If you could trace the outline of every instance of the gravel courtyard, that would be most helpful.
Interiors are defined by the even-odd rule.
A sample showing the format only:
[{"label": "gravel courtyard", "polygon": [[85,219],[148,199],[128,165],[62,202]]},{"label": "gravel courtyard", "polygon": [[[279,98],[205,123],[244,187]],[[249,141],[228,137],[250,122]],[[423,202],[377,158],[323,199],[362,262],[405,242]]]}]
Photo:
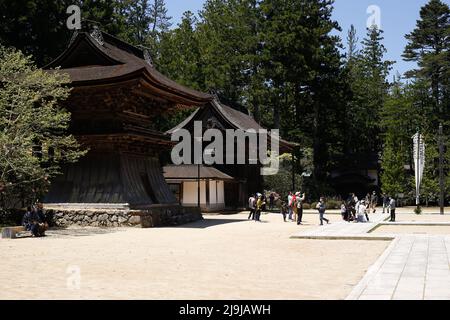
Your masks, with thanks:
[{"label": "gravel courtyard", "polygon": [[51,232],[45,239],[34,239],[0,240],[0,299],[257,299],[344,299],[386,248],[390,242],[366,241],[325,241],[288,239],[300,229],[317,228],[317,216],[306,215],[307,225],[299,227],[293,223],[284,223],[278,214],[263,215],[261,224],[246,220],[246,213],[236,215],[206,216],[204,221],[176,228],[144,229],[73,229]]}]

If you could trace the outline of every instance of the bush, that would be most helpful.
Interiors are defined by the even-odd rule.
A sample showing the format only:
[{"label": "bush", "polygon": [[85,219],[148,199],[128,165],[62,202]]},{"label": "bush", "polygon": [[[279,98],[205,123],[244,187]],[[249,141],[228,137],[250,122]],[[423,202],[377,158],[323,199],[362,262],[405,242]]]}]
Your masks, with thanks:
[{"label": "bush", "polygon": [[[341,202],[337,200],[330,200],[326,201],[326,209],[331,210],[340,209],[341,205]],[[305,204],[304,205],[305,210],[306,209],[316,209],[318,202],[313,202],[311,205],[307,204]],[[306,205],[307,205],[309,207],[307,208]]]},{"label": "bush", "polygon": [[307,203],[304,203],[303,205],[303,209],[305,209],[306,210],[311,209],[311,205]]},{"label": "bush", "polygon": [[328,200],[326,203],[326,208],[329,209],[340,209],[341,205],[341,202],[336,200]]},{"label": "bush", "polygon": [[417,215],[421,215],[422,213],[422,209],[419,205],[419,207],[416,207],[414,211],[415,214]]}]

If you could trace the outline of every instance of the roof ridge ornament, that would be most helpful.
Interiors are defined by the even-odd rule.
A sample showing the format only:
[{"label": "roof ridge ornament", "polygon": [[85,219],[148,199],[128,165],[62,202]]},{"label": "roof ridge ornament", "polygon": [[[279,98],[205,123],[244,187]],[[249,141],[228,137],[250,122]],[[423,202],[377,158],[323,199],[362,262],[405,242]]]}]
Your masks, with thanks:
[{"label": "roof ridge ornament", "polygon": [[92,30],[90,34],[91,37],[95,40],[102,46],[104,45],[104,40],[102,34],[102,33],[98,27],[99,26],[94,25]]},{"label": "roof ridge ornament", "polygon": [[69,46],[72,45],[78,35],[79,34],[77,30],[73,30],[75,31],[73,32],[69,41]]},{"label": "roof ridge ornament", "polygon": [[212,96],[214,97],[214,99],[218,101],[219,103],[220,99],[216,90],[210,89],[208,93]]},{"label": "roof ridge ornament", "polygon": [[144,48],[143,51],[144,60],[151,66],[153,67],[153,62],[150,52],[148,48]]},{"label": "roof ridge ornament", "polygon": [[135,46],[141,50],[142,50],[143,55],[143,59],[152,67],[154,66],[152,56],[151,58],[150,49],[148,47],[141,45],[140,45]]}]

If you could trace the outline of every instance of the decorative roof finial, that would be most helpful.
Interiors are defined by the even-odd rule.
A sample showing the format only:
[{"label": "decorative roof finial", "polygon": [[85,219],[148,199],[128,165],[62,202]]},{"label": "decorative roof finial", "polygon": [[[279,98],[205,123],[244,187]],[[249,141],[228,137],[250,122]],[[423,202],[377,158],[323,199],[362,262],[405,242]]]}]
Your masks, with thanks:
[{"label": "decorative roof finial", "polygon": [[101,32],[97,25],[94,25],[92,30],[90,34],[91,37],[95,40],[102,46],[104,45],[104,40]]},{"label": "decorative roof finial", "polygon": [[153,66],[153,61],[150,54],[149,50],[146,47],[143,51],[144,60],[151,66]]},{"label": "decorative roof finial", "polygon": [[209,92],[209,94],[215,98],[215,100],[220,101],[220,99],[218,95],[216,90],[212,89],[210,89]]},{"label": "decorative roof finial", "polygon": [[69,41],[69,46],[72,45],[72,44],[78,35],[78,31],[76,30],[74,30]]}]

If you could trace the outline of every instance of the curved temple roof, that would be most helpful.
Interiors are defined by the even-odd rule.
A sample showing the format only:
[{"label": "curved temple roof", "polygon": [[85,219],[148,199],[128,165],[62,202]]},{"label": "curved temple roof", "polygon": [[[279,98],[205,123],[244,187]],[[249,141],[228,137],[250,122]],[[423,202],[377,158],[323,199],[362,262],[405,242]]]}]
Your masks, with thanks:
[{"label": "curved temple roof", "polygon": [[70,76],[71,81],[74,86],[78,86],[102,84],[107,84],[141,77],[151,86],[175,96],[184,102],[193,105],[202,105],[212,100],[212,96],[186,87],[179,84],[165,76],[155,69],[147,50],[135,47],[113,36],[101,31],[97,30],[98,33],[78,32],[73,36],[67,49],[57,58],[43,69],[49,70],[58,68]]},{"label": "curved temple roof", "polygon": [[[232,108],[222,103],[216,98],[208,104],[205,108],[209,107],[214,109],[220,116],[221,120],[226,123],[232,128],[236,130],[260,130],[267,129],[263,127],[251,116],[242,112]],[[201,114],[202,109],[198,108],[187,118],[182,122],[175,127],[165,133],[171,134],[177,130],[185,128],[192,122],[197,121],[201,121]],[[294,143],[284,140],[280,138],[279,142],[281,147],[283,151],[287,152],[291,152],[298,145]]]}]

